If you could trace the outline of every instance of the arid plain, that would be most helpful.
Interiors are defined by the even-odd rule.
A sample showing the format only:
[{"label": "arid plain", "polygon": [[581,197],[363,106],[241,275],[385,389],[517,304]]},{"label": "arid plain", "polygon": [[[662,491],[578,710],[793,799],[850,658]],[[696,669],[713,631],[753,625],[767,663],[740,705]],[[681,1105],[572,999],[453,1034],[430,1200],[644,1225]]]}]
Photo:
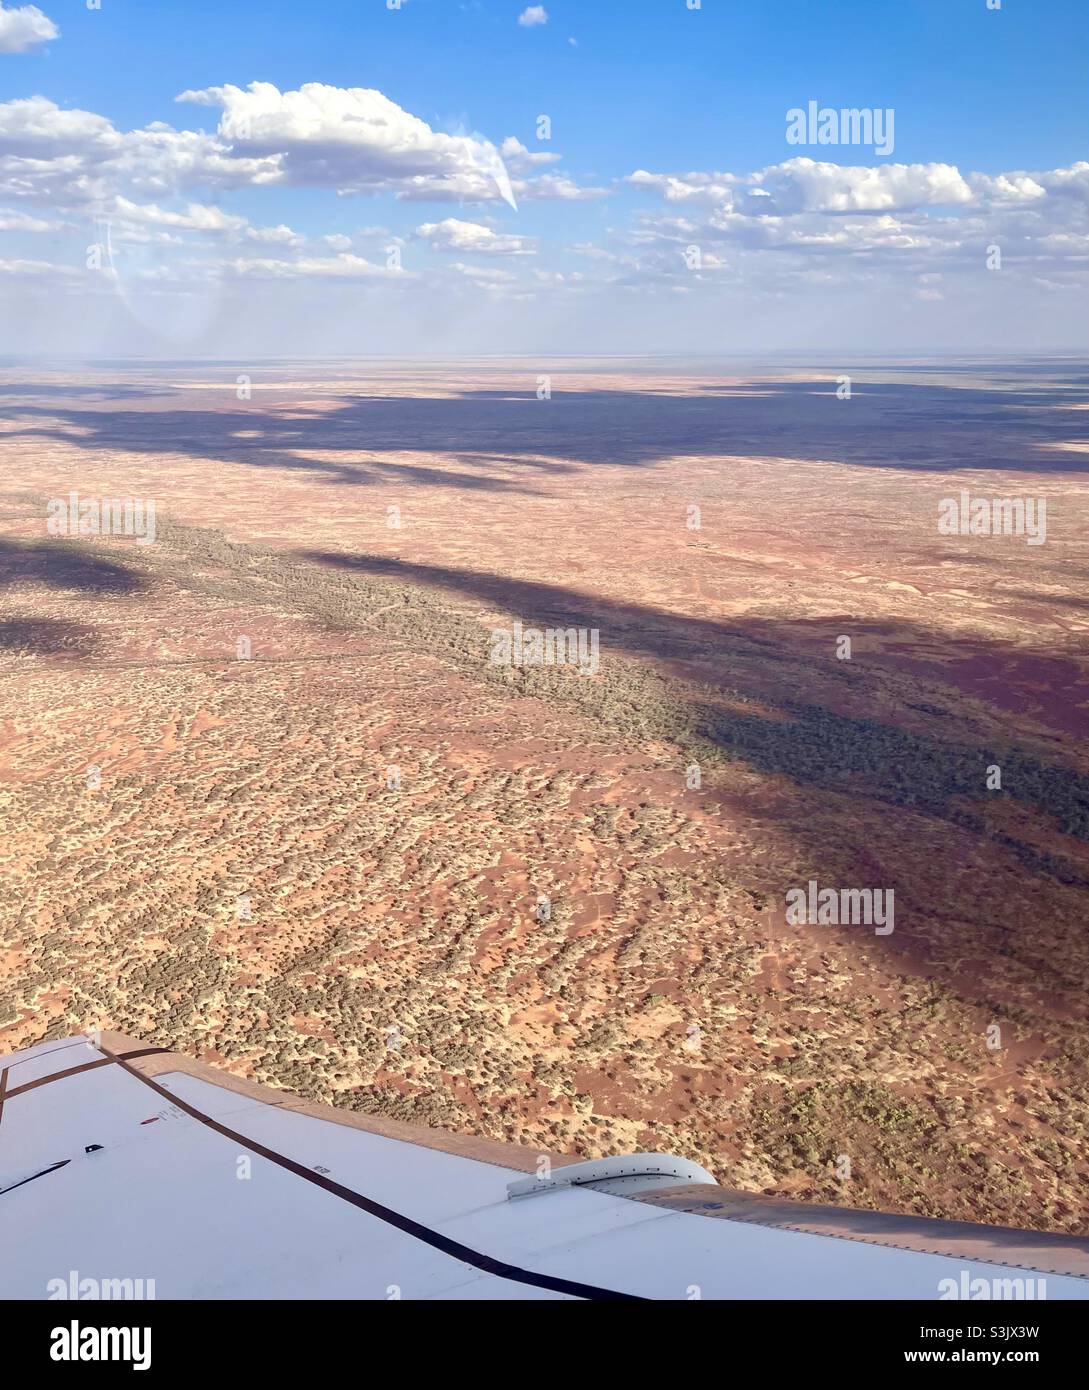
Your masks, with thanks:
[{"label": "arid plain", "polygon": [[[704,1161],[726,1185],[836,1203],[1084,1233],[1089,1231],[1089,378],[1079,364],[1050,361],[781,366],[548,360],[509,363],[0,365],[0,892],[0,1052],[96,1026],[117,1028],[323,1101],[585,1156],[664,1148]],[[785,894],[809,883],[895,890],[895,931],[789,921]],[[493,665],[491,633],[514,624],[597,631],[600,668]],[[155,501],[155,538],[49,534],[47,505],[71,494]],[[960,495],[1045,500],[1047,539],[939,532],[939,505]]]}]

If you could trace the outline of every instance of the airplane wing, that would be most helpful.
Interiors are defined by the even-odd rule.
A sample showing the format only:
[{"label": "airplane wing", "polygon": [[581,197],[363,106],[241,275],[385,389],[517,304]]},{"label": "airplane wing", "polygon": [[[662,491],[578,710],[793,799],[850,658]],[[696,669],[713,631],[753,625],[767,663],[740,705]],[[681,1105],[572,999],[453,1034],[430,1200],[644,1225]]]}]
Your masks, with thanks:
[{"label": "airplane wing", "polygon": [[640,1154],[581,1163],[575,1159],[315,1104],[113,1032],[48,1042],[0,1060],[0,1289],[0,1298],[151,1297],[162,1299],[927,1299],[970,1297],[981,1279],[996,1297],[1089,1298],[1089,1239],[780,1201],[722,1188],[699,1165],[667,1155]]}]

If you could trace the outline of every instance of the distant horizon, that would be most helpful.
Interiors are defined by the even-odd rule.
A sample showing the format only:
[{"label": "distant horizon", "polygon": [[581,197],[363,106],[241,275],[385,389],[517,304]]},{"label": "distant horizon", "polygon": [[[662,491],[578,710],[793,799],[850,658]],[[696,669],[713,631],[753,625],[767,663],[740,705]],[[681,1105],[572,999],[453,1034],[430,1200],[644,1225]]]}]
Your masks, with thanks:
[{"label": "distant horizon", "polygon": [[0,353],[0,365],[15,363],[100,364],[116,365],[143,363],[168,365],[237,364],[283,364],[363,361],[452,363],[477,361],[533,363],[544,359],[578,361],[682,362],[686,361],[755,363],[786,358],[807,362],[851,356],[891,363],[902,362],[925,366],[929,361],[1002,362],[1071,360],[1084,362],[1089,368],[1089,347],[1035,351],[963,349],[928,352],[924,349],[885,351],[870,348],[805,350],[786,348],[757,351],[657,352],[531,352],[395,353],[386,354],[351,352],[324,355],[302,354],[293,356],[252,354],[168,356],[130,354],[112,355],[67,355],[60,353],[17,354],[8,352]]}]

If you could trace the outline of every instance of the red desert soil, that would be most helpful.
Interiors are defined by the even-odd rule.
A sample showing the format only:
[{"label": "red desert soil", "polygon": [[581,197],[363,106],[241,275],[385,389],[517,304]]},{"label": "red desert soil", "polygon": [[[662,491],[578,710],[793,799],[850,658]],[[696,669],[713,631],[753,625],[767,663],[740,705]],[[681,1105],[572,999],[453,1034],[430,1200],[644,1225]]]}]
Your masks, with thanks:
[{"label": "red desert soil", "polygon": [[[1089,690],[1087,570],[1086,393],[1059,370],[860,371],[851,402],[836,401],[834,373],[721,374],[707,366],[553,363],[553,399],[536,400],[536,378],[549,364],[252,368],[253,399],[237,400],[235,367],[3,371],[5,484],[0,501],[0,892],[0,1051],[96,1026],[116,1027],[325,1101],[587,1155],[655,1147],[698,1157],[728,1185],[798,1197],[1068,1231],[1089,1231],[1089,938]],[[156,539],[49,535],[45,503],[70,493],[156,500]],[[598,630],[596,671],[492,665],[490,632],[514,623]],[[960,494],[1047,499],[1047,539],[939,535],[938,502]],[[788,922],[785,894],[809,883],[895,890],[895,930]]]}]

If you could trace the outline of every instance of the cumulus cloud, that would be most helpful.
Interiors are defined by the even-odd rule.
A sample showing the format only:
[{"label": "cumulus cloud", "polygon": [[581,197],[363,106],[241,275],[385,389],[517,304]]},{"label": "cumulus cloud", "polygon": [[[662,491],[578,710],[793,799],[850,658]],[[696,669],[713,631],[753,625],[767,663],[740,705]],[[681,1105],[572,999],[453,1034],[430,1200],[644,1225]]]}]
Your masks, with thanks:
[{"label": "cumulus cloud", "polygon": [[654,191],[668,202],[736,209],[750,215],[793,214],[804,212],[875,212],[922,206],[972,203],[973,190],[954,166],[939,163],[910,165],[846,166],[797,157],[746,176],[724,173],[652,174],[640,169],[628,177],[627,183]]},{"label": "cumulus cloud", "polygon": [[684,174],[656,174],[639,168],[625,179],[628,184],[655,192],[666,201],[680,203],[687,202],[698,203],[708,206],[732,201],[733,189],[740,179],[735,175],[723,173],[718,174],[695,172]]},{"label": "cumulus cloud", "polygon": [[107,118],[78,109],[63,110],[45,97],[36,96],[0,104],[0,151],[15,156],[36,156],[46,158],[64,145],[74,154],[93,150],[99,153],[116,150],[121,138]]},{"label": "cumulus cloud", "polygon": [[506,159],[517,173],[554,160],[555,155],[530,153],[518,140],[507,139],[501,150],[480,137],[439,133],[373,89],[343,89],[314,82],[284,93],[271,84],[254,82],[246,89],[230,86],[183,92],[178,99],[221,109],[215,133],[178,129],[159,121],[131,131],[118,130],[107,118],[81,109],[64,109],[41,95],[0,104],[0,198],[45,200],[72,208],[106,204],[117,194],[155,199],[197,188],[224,190],[242,187],[326,186],[342,193],[389,193],[401,200],[476,203],[505,201],[515,208],[517,196],[566,200],[600,196],[607,190],[579,188],[571,179],[555,174],[511,178]]},{"label": "cumulus cloud", "polygon": [[[536,237],[497,228],[486,210],[500,202],[583,201],[607,196],[611,189],[586,186],[554,168],[561,156],[509,137],[495,145],[476,135],[443,134],[375,90],[307,83],[295,91],[257,82],[184,92],[178,99],[216,112],[211,130],[177,129],[160,121],[127,132],[95,112],[63,108],[41,96],[0,103],[0,232],[21,234],[105,221],[140,271],[167,281],[189,263],[196,272],[249,280],[360,280],[389,275],[371,237],[403,241],[382,227],[363,227],[354,237],[317,230],[307,255],[307,238],[279,220],[280,207],[264,227],[219,206],[220,196],[245,186],[277,205],[302,186],[437,204],[413,235],[444,259],[414,277],[402,272],[391,280],[417,284],[421,294],[444,282],[492,287],[516,297],[553,287],[580,294],[604,287],[660,289],[670,294],[729,287],[780,294],[886,278],[906,295],[929,303],[964,281],[949,272],[979,269],[986,245],[1000,243],[1004,268],[1052,285],[1083,278],[1089,254],[1089,162],[1062,169],[970,173],[948,163],[845,165],[800,156],[754,171],[634,172],[623,182],[655,200],[598,245],[580,242],[569,249],[584,259],[582,272],[546,260]],[[4,279],[45,276],[27,243],[10,254]],[[518,277],[494,267],[500,259],[538,256],[543,269]],[[441,216],[450,202],[481,205],[477,216]],[[45,222],[34,202],[67,214],[67,223]],[[372,247],[374,262],[352,253],[353,244]]]},{"label": "cumulus cloud", "polygon": [[193,185],[226,188],[274,182],[277,175],[275,160],[239,157],[212,137],[197,132],[177,131],[160,122],[129,132],[120,132],[103,116],[77,108],[65,110],[43,96],[0,102],[0,194],[8,198],[37,199],[68,207],[103,205],[123,190],[159,197]]},{"label": "cumulus cloud", "polygon": [[985,213],[1016,209],[1043,210],[1046,204],[1055,216],[1089,205],[1089,163],[1082,162],[1065,169],[1037,172],[1015,171],[991,175],[962,171],[947,163],[847,166],[798,157],[749,174],[695,172],[658,174],[639,169],[625,179],[629,185],[652,192],[666,203],[710,210],[720,226],[728,226],[731,219],[794,217],[806,214],[834,215],[907,213],[944,208]]},{"label": "cumulus cloud", "polygon": [[544,5],[533,5],[525,8],[519,16],[518,24],[523,27],[533,27],[545,25],[548,21],[548,15]]},{"label": "cumulus cloud", "polygon": [[515,180],[514,187],[519,197],[532,201],[537,200],[552,199],[564,201],[585,201],[599,199],[609,195],[609,189],[597,186],[585,186],[579,185],[565,175],[548,173],[523,181]]},{"label": "cumulus cloud", "polygon": [[500,146],[500,154],[511,169],[518,170],[534,166],[558,162],[562,158],[559,154],[548,152],[531,152],[524,144],[514,137],[507,137]]},{"label": "cumulus cloud", "polygon": [[1026,173],[1011,173],[992,176],[974,173],[967,176],[967,183],[976,200],[1009,205],[1028,204],[1047,196],[1048,189],[1034,177]]},{"label": "cumulus cloud", "polygon": [[237,258],[226,263],[226,268],[237,276],[270,279],[325,278],[345,278],[354,279],[397,274],[353,254],[342,253],[331,257],[302,257],[294,259],[256,258]]},{"label": "cumulus cloud", "polygon": [[32,216],[21,212],[4,209],[0,209],[0,231],[44,232],[57,230],[61,224]]},{"label": "cumulus cloud", "polygon": [[[770,229],[786,221],[816,214],[830,221],[865,214],[876,219],[921,214],[931,221],[937,220],[931,210],[980,215],[1017,211],[1046,212],[1052,216],[1084,215],[1089,202],[1089,162],[1063,169],[1031,173],[1023,171],[989,175],[961,172],[953,165],[940,163],[905,165],[843,166],[802,158],[792,159],[750,174],[716,173],[654,174],[641,169],[626,178],[627,184],[656,193],[665,203],[683,206],[720,229],[737,233],[757,222]],[[690,220],[687,225],[693,229],[702,223]]]},{"label": "cumulus cloud", "polygon": [[58,37],[60,32],[56,24],[36,6],[9,7],[0,0],[0,53],[22,53]]},{"label": "cumulus cloud", "polygon": [[439,133],[375,89],[337,87],[315,82],[284,93],[271,83],[253,82],[245,89],[230,85],[180,93],[177,100],[222,108],[216,135],[237,154],[276,160],[276,182],[333,187],[343,192],[391,191],[405,197],[433,194],[486,201],[501,195],[496,178],[497,150],[488,142],[474,137]]},{"label": "cumulus cloud", "polygon": [[261,227],[246,227],[245,234],[247,239],[264,243],[271,243],[298,247],[304,244],[306,237],[283,224],[279,224],[275,226]]},{"label": "cumulus cloud", "polygon": [[955,166],[939,163],[907,165],[883,164],[876,166],[841,166],[799,157],[762,171],[754,180],[753,192],[770,197],[770,211],[785,214],[801,212],[881,212],[932,205],[966,204],[972,201],[971,191]]},{"label": "cumulus cloud", "polygon": [[625,182],[654,194],[671,209],[671,215],[641,214],[621,240],[635,249],[635,266],[625,266],[626,281],[692,280],[684,258],[688,247],[697,249],[701,275],[711,264],[715,246],[728,242],[740,252],[735,265],[752,283],[791,280],[798,286],[813,281],[857,284],[864,274],[919,281],[918,298],[930,302],[940,293],[925,278],[930,272],[979,269],[988,245],[1001,245],[1005,270],[1026,275],[1036,266],[1073,281],[1082,274],[1089,226],[1089,163],[1051,171],[1010,171],[992,175],[966,172],[946,163],[845,166],[796,157],[755,172],[632,173]]},{"label": "cumulus cloud", "polygon": [[121,220],[137,223],[166,226],[191,230],[217,232],[235,232],[247,228],[247,220],[243,217],[225,213],[221,208],[189,202],[182,210],[164,209],[154,204],[140,205],[122,196],[114,198],[112,213]]},{"label": "cumulus cloud", "polygon": [[490,255],[530,255],[536,253],[536,244],[533,239],[523,236],[497,233],[489,226],[448,217],[439,223],[422,223],[416,230],[416,235],[427,241],[433,251],[486,254]]},{"label": "cumulus cloud", "polygon": [[[305,243],[305,237],[284,224],[253,227],[245,217],[227,212],[216,206],[189,202],[177,208],[165,208],[155,204],[140,204],[118,194],[107,208],[97,215],[113,228],[118,227],[126,240],[140,240],[132,231],[144,227],[160,227],[224,238],[299,247]],[[178,244],[179,238],[169,236],[165,241]]]}]

